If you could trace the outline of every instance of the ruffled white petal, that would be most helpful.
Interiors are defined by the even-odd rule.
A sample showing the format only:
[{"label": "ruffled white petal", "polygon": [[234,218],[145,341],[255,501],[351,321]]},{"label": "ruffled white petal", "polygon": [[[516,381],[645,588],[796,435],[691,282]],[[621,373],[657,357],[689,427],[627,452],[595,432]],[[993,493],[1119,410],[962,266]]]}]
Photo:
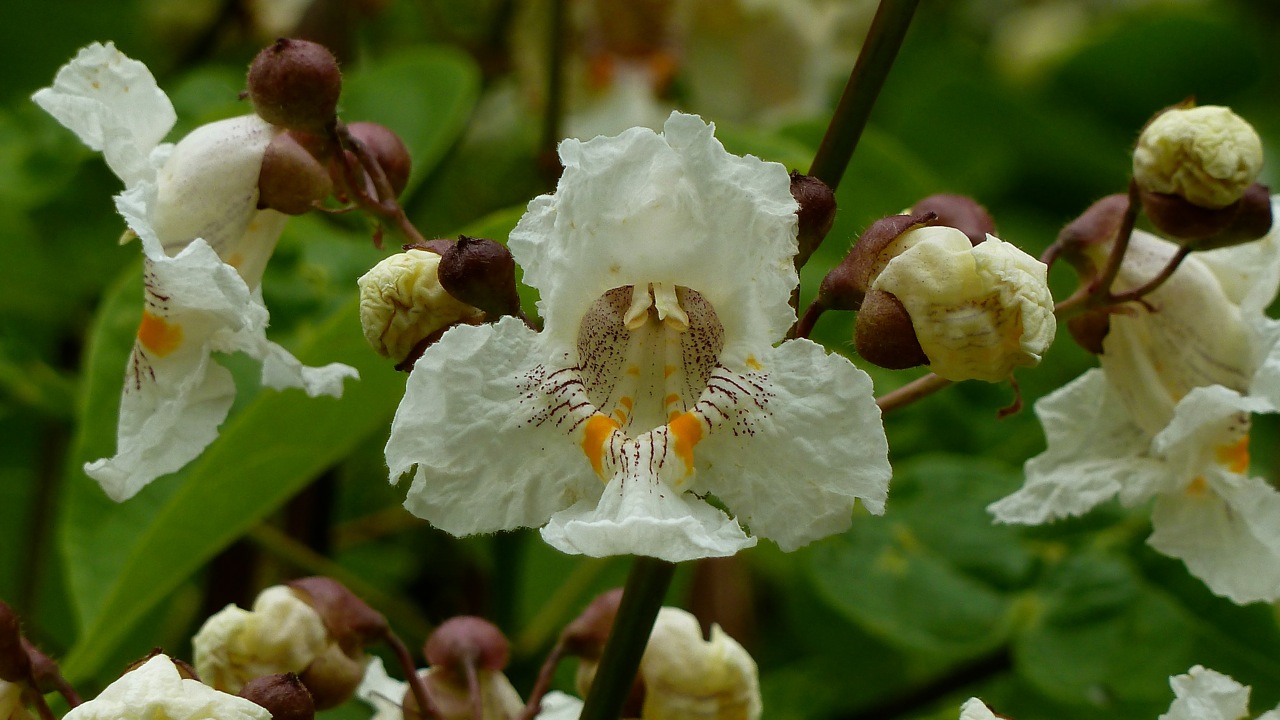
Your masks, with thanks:
[{"label": "ruffled white petal", "polygon": [[994,714],[982,701],[977,698],[970,698],[962,705],[959,720],[998,720]]},{"label": "ruffled white petal", "polygon": [[750,433],[734,433],[732,426],[714,429],[695,451],[698,462],[696,491],[715,493],[753,534],[774,540],[785,552],[848,528],[856,498],[875,514],[883,513],[891,472],[880,412],[874,401],[870,378],[842,356],[827,353],[822,347],[807,340],[793,340],[757,356],[761,384],[767,384],[768,402],[750,421]]},{"label": "ruffled white petal", "polygon": [[152,177],[154,172],[147,158],[176,122],[176,114],[168,98],[157,86],[153,76],[143,63],[128,58],[111,44],[94,43],[82,49],[72,61],[60,69],[51,87],[42,89],[31,98],[93,149],[102,152],[109,167],[128,186]]},{"label": "ruffled white petal", "polygon": [[450,330],[418,360],[412,371],[385,450],[392,483],[418,465],[404,505],[412,513],[453,534],[462,535],[541,526],[556,512],[585,497],[597,497],[601,483],[564,428],[530,422],[530,408],[523,404],[516,382],[537,363],[539,336],[514,318],[506,317],[492,326],[459,326]]},{"label": "ruffled white petal", "polygon": [[[555,194],[536,197],[510,237],[510,248],[525,271],[525,282],[539,289],[550,347],[574,347],[581,318],[598,298],[615,287],[656,283],[693,288],[711,302],[730,342],[754,349],[774,343],[796,317],[786,300],[798,281],[792,262],[796,249],[796,204],[790,193],[790,179],[783,165],[729,154],[713,136],[713,128],[695,116],[672,113],[661,136],[643,128],[633,128],[616,137],[563,141],[559,151],[565,170]],[[725,349],[729,354],[742,351],[737,346]]]},{"label": "ruffled white petal", "polygon": [[1025,467],[1026,482],[1021,490],[987,507],[998,521],[1007,523],[1040,524],[1052,519],[1080,515],[1123,492],[1130,503],[1139,501],[1146,489],[1160,486],[1167,473],[1162,463],[1145,455],[1151,439],[1128,419],[1123,405],[1115,394],[1102,371],[1093,369],[1038,402],[1035,411],[1044,428],[1048,445],[1046,451],[1028,461]]},{"label": "ruffled white petal", "polygon": [[1250,689],[1238,683],[1228,676],[1197,665],[1184,674],[1171,677],[1169,682],[1176,696],[1167,713],[1160,715],[1158,720],[1239,720],[1247,716]]},{"label": "ruffled white petal", "polygon": [[1204,581],[1210,590],[1239,604],[1280,599],[1280,494],[1262,479],[1224,474],[1209,479],[1206,485],[1194,484],[1184,492],[1162,494],[1157,498],[1152,517],[1154,532],[1147,542],[1162,553],[1183,560],[1192,574]]},{"label": "ruffled white petal", "polygon": [[182,678],[172,660],[165,655],[157,655],[138,668],[127,673],[104,689],[97,697],[74,708],[64,716],[68,720],[201,720],[212,718],[223,720],[271,720],[271,712],[246,699],[218,691],[196,680]]},{"label": "ruffled white petal", "polygon": [[208,245],[197,240],[175,257],[147,258],[147,308],[128,367],[121,404],[116,456],[86,464],[86,472],[101,483],[107,494],[118,502],[129,498],[157,477],[176,471],[199,455],[214,440],[235,396],[235,386],[228,371],[210,359],[213,352],[243,352],[263,362],[263,384],[276,388],[301,387],[310,395],[340,395],[344,378],[359,376],[354,369],[337,363],[318,368],[303,367],[289,352],[265,338],[268,314],[258,294],[250,291],[235,270],[221,261]]},{"label": "ruffled white petal", "polygon": [[551,691],[542,698],[540,711],[536,717],[539,720],[576,720],[580,716],[584,701],[560,691]]},{"label": "ruffled white petal", "polygon": [[756,543],[756,539],[747,537],[737,522],[699,499],[675,492],[664,484],[646,476],[618,473],[607,484],[598,499],[585,499],[554,515],[542,530],[544,540],[563,552],[600,557],[623,554],[646,555],[674,563],[709,557],[729,556]]},{"label": "ruffled white petal", "polygon": [[387,673],[382,659],[373,655],[366,666],[365,674],[355,693],[358,698],[374,708],[375,712],[371,720],[403,720],[404,714],[400,704],[405,696],[408,686],[406,682],[393,679]]}]

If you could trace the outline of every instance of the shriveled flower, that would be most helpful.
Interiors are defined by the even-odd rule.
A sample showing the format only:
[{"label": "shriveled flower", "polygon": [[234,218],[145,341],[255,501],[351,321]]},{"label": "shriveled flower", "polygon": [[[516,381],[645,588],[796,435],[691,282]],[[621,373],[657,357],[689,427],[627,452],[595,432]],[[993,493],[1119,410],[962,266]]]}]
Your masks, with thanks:
[{"label": "shriveled flower", "polygon": [[871,289],[890,293],[901,303],[910,317],[919,344],[929,361],[929,369],[943,378],[956,381],[974,379],[995,383],[1008,379],[1015,368],[1035,366],[1052,342],[1056,331],[1053,300],[1046,284],[1047,266],[1021,250],[991,235],[975,246],[958,228],[928,225],[906,232],[885,249],[894,254],[871,284]]},{"label": "shriveled flower", "polygon": [[331,640],[319,614],[288,587],[274,586],[261,591],[250,612],[231,604],[207,619],[193,639],[194,658],[197,672],[203,680],[216,688],[237,694],[249,680],[262,676],[288,672],[301,673],[318,657],[323,654]]},{"label": "shriveled flower", "polygon": [[[1280,234],[1275,230],[1255,243],[1195,254],[1186,259],[1169,280],[1125,313],[1111,314],[1098,369],[1093,370],[1038,402],[1035,409],[1045,428],[1048,450],[1026,463],[1026,485],[1016,493],[989,506],[1001,522],[1039,524],[1055,518],[1080,515],[1115,496],[1127,507],[1155,498],[1151,546],[1180,560],[1214,592],[1240,603],[1280,598],[1280,494],[1263,479],[1247,477],[1250,414],[1280,409],[1280,324],[1263,315],[1280,282]],[[1164,266],[1176,250],[1175,245],[1140,231],[1135,232],[1115,287],[1121,292],[1142,284]]]},{"label": "shriveled flower", "polygon": [[365,337],[376,352],[397,362],[406,358],[423,339],[456,323],[480,319],[482,312],[455,299],[441,287],[437,274],[441,255],[425,250],[411,249],[384,259],[357,280],[360,291],[360,318]]},{"label": "shriveled flower", "polygon": [[116,198],[116,207],[141,240],[145,261],[145,306],[135,345],[126,369],[116,456],[87,464],[86,469],[117,502],[128,499],[157,477],[181,469],[212,442],[234,399],[235,387],[229,371],[211,360],[214,352],[243,352],[263,362],[262,383],[271,388],[301,387],[310,395],[340,396],[344,378],[357,376],[354,369],[336,363],[319,368],[305,367],[286,350],[265,337],[269,317],[258,285],[283,226],[285,215],[257,208],[259,170],[265,148],[279,130],[251,115],[200,126],[176,145],[159,144],[175,122],[174,108],[144,65],[123,55],[111,43],[86,46],[59,72],[52,87],[38,91],[32,99],[102,155],[127,189]]},{"label": "shriveled flower", "polygon": [[112,683],[95,698],[72,709],[64,716],[64,720],[206,720],[210,718],[221,720],[272,720],[270,712],[246,699],[216,690],[196,680],[183,678],[171,659],[164,655],[157,655]]},{"label": "shriveled flower", "polygon": [[[416,362],[386,448],[391,481],[418,466],[405,505],[411,512],[458,536],[541,525],[544,539],[567,553],[601,556],[634,552],[674,561],[732,554],[755,543],[741,525],[789,550],[847,528],[857,497],[873,512],[882,513],[889,477],[887,445],[868,377],[846,359],[804,339],[775,344],[796,319],[787,299],[795,287],[796,207],[783,166],[728,154],[699,117],[673,113],[661,134],[635,128],[617,137],[561,143],[560,154],[565,170],[556,193],[535,198],[508,242],[527,281],[540,291],[545,330],[537,334],[512,317],[481,327],[460,326],[450,330]],[[733,517],[704,500],[709,494],[729,508]]]},{"label": "shriveled flower", "polygon": [[742,646],[716,625],[711,626],[710,640],[704,640],[699,622],[692,614],[677,608],[665,607],[660,610],[641,661],[639,672],[645,689],[642,717],[654,720],[679,720],[683,718],[699,718],[733,720],[759,720],[762,710],[756,663]]},{"label": "shriveled flower", "polygon": [[[1250,688],[1240,684],[1227,675],[1196,665],[1185,674],[1170,677],[1170,684],[1176,696],[1167,713],[1159,715],[1159,720],[1241,720],[1249,717],[1249,704]],[[1258,716],[1257,720],[1280,720],[1280,707]]]},{"label": "shriveled flower", "polygon": [[1175,108],[1165,111],[1150,122],[1140,136],[1133,155],[1133,176],[1138,186],[1145,191],[1181,196],[1194,205],[1206,208],[1223,208],[1239,200],[1247,188],[1258,178],[1263,162],[1262,140],[1250,124],[1225,106],[1199,106],[1188,108]]}]

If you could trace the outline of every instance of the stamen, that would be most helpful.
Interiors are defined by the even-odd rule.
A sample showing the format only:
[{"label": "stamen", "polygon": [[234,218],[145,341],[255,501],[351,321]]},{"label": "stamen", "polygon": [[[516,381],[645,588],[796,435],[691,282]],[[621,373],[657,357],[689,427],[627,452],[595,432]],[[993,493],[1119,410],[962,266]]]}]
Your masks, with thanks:
[{"label": "stamen", "polygon": [[628,330],[635,331],[644,325],[648,319],[648,310],[653,304],[652,298],[649,286],[636,285],[632,289],[632,297],[631,304],[623,318],[624,325]]},{"label": "stamen", "polygon": [[689,328],[689,317],[681,306],[675,286],[662,283],[651,283],[651,287],[655,306],[659,320],[663,321],[669,329],[677,333],[682,333]]}]

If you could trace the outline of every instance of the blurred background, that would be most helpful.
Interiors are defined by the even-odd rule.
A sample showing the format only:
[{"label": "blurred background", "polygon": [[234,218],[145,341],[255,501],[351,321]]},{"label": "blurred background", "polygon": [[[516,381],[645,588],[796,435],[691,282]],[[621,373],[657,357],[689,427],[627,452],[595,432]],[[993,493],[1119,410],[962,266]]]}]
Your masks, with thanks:
[{"label": "blurred background", "polygon": [[[258,390],[255,365],[227,356],[242,391],[221,438],[199,462],[117,507],[80,470],[84,461],[112,454],[123,362],[141,310],[139,251],[117,243],[125,227],[111,205],[120,184],[95,154],[28,101],[83,44],[108,40],[149,66],[179,111],[171,141],[201,123],[250,111],[237,97],[253,54],[279,35],[324,41],[344,64],[343,119],[380,121],[402,135],[415,164],[403,203],[423,235],[505,237],[531,198],[554,188],[553,140],[659,125],[673,107],[705,116],[728,148],[806,170],[876,7],[869,0],[563,0],[564,24],[555,26],[552,0],[5,0],[0,31],[0,465],[0,595],[24,616],[25,628],[89,694],[154,645],[183,656],[200,621],[230,601],[246,606],[261,587],[295,575],[333,574],[383,612],[414,647],[447,616],[471,612],[495,620],[514,642],[512,681],[524,692],[560,628],[600,590],[622,583],[626,561],[567,558],[544,546],[533,532],[456,540],[402,511],[403,489],[387,485],[382,446],[405,379],[364,346],[354,308],[355,279],[400,242],[376,250],[370,221],[349,215],[292,219],[262,283],[275,338],[310,363],[347,361],[363,373],[341,401]],[[1062,333],[1041,367],[1018,373],[1027,412],[996,420],[1015,395],[1008,385],[961,384],[886,418],[895,473],[886,517],[857,516],[851,531],[786,556],[768,542],[735,558],[682,567],[669,600],[727,628],[760,662],[766,718],[953,718],[962,699],[980,694],[993,709],[1017,718],[1153,718],[1169,706],[1168,676],[1202,663],[1253,686],[1256,712],[1280,702],[1280,636],[1274,606],[1235,607],[1144,545],[1149,513],[1108,505],[1080,519],[1030,530],[992,526],[983,507],[1021,485],[1021,463],[1044,447],[1030,404],[1094,362]],[[935,192],[968,193],[990,208],[1002,237],[1037,255],[1094,199],[1126,188],[1132,142],[1153,112],[1186,98],[1230,106],[1256,126],[1270,150],[1262,181],[1276,185],[1280,111],[1280,4],[1241,0],[924,0],[840,190],[837,225],[804,273],[803,299],[871,221]],[[1274,478],[1276,424],[1262,417],[1253,433],[1254,472]],[[851,320],[828,313],[814,335],[830,349],[851,354]],[[922,374],[869,369],[881,394]],[[564,58],[562,95],[548,89],[552,38]],[[1066,297],[1076,280],[1064,266],[1050,276],[1057,297]],[[370,711],[353,702],[330,716],[362,718]],[[564,667],[559,685],[571,689],[572,667]]]}]

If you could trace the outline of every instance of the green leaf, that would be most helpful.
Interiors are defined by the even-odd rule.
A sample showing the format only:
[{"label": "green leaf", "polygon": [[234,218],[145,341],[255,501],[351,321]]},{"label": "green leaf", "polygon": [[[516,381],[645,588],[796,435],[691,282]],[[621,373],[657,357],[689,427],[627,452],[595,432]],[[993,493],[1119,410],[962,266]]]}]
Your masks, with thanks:
[{"label": "green leaf", "polygon": [[992,525],[984,505],[1017,486],[1017,475],[1000,466],[959,457],[933,457],[899,465],[893,480],[888,512],[884,517],[858,517],[850,531],[813,548],[807,570],[825,602],[841,614],[891,645],[943,657],[970,656],[996,647],[1009,636],[1015,609],[1013,597],[1004,590],[1025,584],[1034,564],[1012,528]]},{"label": "green leaf", "polygon": [[340,113],[345,122],[372,121],[385,125],[400,137],[410,152],[413,162],[410,178],[403,196],[408,197],[435,167],[464,129],[479,94],[480,74],[473,61],[462,52],[446,47],[422,47],[403,50],[376,60],[345,77]]},{"label": "green leaf", "polygon": [[296,356],[305,363],[344,362],[360,370],[361,380],[347,384],[343,399],[309,398],[297,390],[260,392],[224,424],[220,438],[182,472],[158,480],[130,501],[116,506],[80,471],[81,462],[112,452],[121,374],[139,313],[140,270],[136,268],[122,277],[103,305],[91,342],[82,434],[69,472],[60,534],[69,567],[69,581],[81,628],[79,641],[63,666],[71,677],[82,678],[96,671],[134,623],[147,611],[230,542],[257,523],[387,421],[402,392],[403,378],[368,349],[359,329],[357,300],[351,299],[296,347]]}]

